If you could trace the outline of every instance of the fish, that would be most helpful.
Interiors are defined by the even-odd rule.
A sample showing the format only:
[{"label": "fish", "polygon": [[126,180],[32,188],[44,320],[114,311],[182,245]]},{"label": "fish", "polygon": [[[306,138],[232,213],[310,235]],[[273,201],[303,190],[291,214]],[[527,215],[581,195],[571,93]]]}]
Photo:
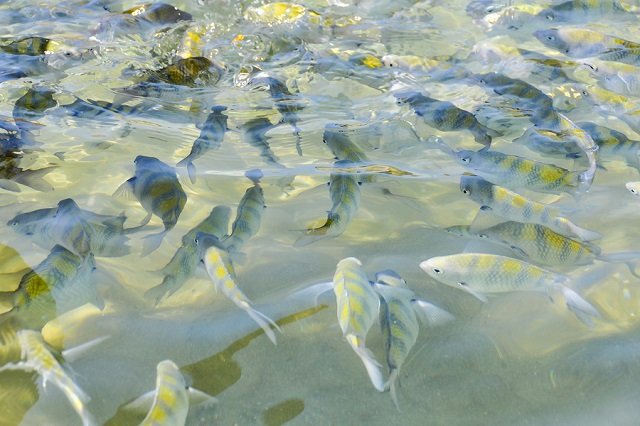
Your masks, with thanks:
[{"label": "fish", "polygon": [[96,256],[116,257],[125,255],[129,253],[128,239],[123,228],[125,216],[100,215],[80,208],[73,199],[64,199],[59,202],[57,207],[40,209],[30,212],[18,214],[6,224],[19,233],[31,236],[36,244],[43,248],[48,249],[57,244],[80,256],[85,256],[90,253]]},{"label": "fish", "polygon": [[401,368],[415,343],[418,337],[420,326],[419,318],[424,318],[429,325],[441,325],[452,320],[453,316],[447,312],[425,301],[419,300],[413,291],[408,288],[405,281],[395,272],[387,270],[376,273],[376,281],[373,285],[375,290],[380,296],[380,306],[379,319],[385,345],[385,353],[389,374],[388,380],[385,384],[385,389],[389,389],[395,406],[400,411],[396,390],[396,386]]},{"label": "fish", "polygon": [[357,258],[350,257],[342,259],[338,262],[333,280],[333,289],[336,297],[338,321],[344,337],[363,363],[373,385],[379,392],[383,392],[385,388],[384,380],[379,363],[369,349],[366,348],[366,337],[379,312],[380,300],[361,268],[362,264]]},{"label": "fish", "polygon": [[298,155],[302,156],[301,140],[300,131],[298,124],[299,119],[297,112],[302,110],[305,106],[297,95],[292,94],[285,83],[281,80],[275,77],[263,73],[259,73],[250,79],[250,84],[254,86],[267,86],[275,107],[282,116],[282,118],[279,124],[286,123],[290,124],[293,128],[296,139],[296,148]]},{"label": "fish", "polygon": [[584,241],[589,241],[601,238],[601,234],[580,227],[564,216],[558,208],[531,200],[499,185],[495,185],[479,176],[469,175],[462,175],[460,179],[460,191],[481,206],[481,210],[488,211],[506,219],[519,222],[543,225],[560,234],[579,238]]},{"label": "fish", "polygon": [[13,41],[6,45],[0,45],[0,50],[10,54],[19,55],[37,56],[42,55],[55,49],[57,45],[57,43],[47,38],[35,36],[37,37],[28,37]]},{"label": "fish", "polygon": [[90,302],[101,310],[105,306],[100,294],[94,283],[90,279],[91,275],[95,268],[95,261],[93,256],[88,256],[84,259],[56,244],[45,259],[32,269],[22,276],[17,289],[10,294],[12,309],[8,314],[15,315],[23,325],[30,328],[39,329],[48,321],[62,314]]},{"label": "fish", "polygon": [[114,195],[137,199],[148,213],[141,223],[139,227],[146,225],[154,214],[163,221],[164,228],[162,232],[145,237],[145,242],[143,250],[144,257],[159,247],[164,236],[175,226],[187,200],[187,195],[183,190],[174,169],[156,158],[139,155],[134,159],[135,169],[135,174],[117,189]]},{"label": "fish", "polygon": [[334,125],[326,125],[323,134],[323,143],[327,145],[335,157],[339,161],[345,161],[356,164],[368,162],[369,160],[363,150],[359,147],[348,137],[346,133]]},{"label": "fish", "polygon": [[12,113],[14,120],[22,135],[39,127],[40,126],[31,122],[39,119],[44,116],[45,111],[58,105],[53,96],[55,93],[52,89],[37,87],[32,87],[22,96],[16,100]]},{"label": "fish", "polygon": [[640,195],[640,182],[627,182],[625,185],[626,189],[631,193],[636,196]]},{"label": "fish", "polygon": [[216,206],[211,211],[209,215],[182,237],[182,245],[177,250],[167,265],[160,270],[165,276],[162,283],[151,288],[145,292],[145,298],[153,300],[157,306],[162,301],[169,297],[179,289],[185,281],[191,277],[195,272],[200,262],[196,245],[195,238],[198,232],[202,232],[213,235],[220,239],[227,233],[230,215],[230,208],[226,206]]},{"label": "fish", "polygon": [[[48,192],[54,190],[53,186],[43,178],[58,165],[47,166],[37,169],[25,169],[20,166],[21,161],[24,155],[22,150],[15,151],[10,150],[0,153],[0,188],[14,192],[22,192],[18,184],[24,185],[38,191]],[[22,137],[20,142],[11,142],[11,145],[19,144],[22,146],[23,143],[29,144],[32,142],[24,142]]]},{"label": "fish", "polygon": [[43,339],[39,331],[31,330],[21,330],[17,332],[18,339],[21,349],[21,356],[22,360],[17,363],[9,363],[0,367],[0,371],[7,370],[15,370],[36,371],[42,378],[43,388],[48,382],[59,388],[67,398],[69,402],[82,421],[83,426],[96,425],[97,423],[88,409],[87,404],[91,398],[72,380],[69,372],[61,365]]},{"label": "fish", "polygon": [[245,192],[238,206],[235,219],[231,227],[231,234],[222,241],[227,250],[232,253],[238,253],[240,248],[252,237],[258,233],[261,224],[263,211],[266,207],[263,190],[259,182],[263,175],[259,169],[246,171],[245,176],[253,182],[253,186],[249,187]]},{"label": "fish", "polygon": [[603,54],[609,54],[624,49],[635,49],[640,48],[640,44],[595,31],[581,28],[573,28],[563,27],[544,30],[537,30],[533,34],[536,39],[546,46],[552,48],[561,52],[568,56],[578,58],[585,58],[597,56]]},{"label": "fish", "polygon": [[603,254],[598,246],[592,243],[576,240],[560,234],[543,225],[508,221],[484,229],[473,232],[464,227],[458,229],[464,234],[494,242],[508,247],[515,252],[519,258],[542,266],[588,265],[597,260],[613,263],[626,263],[632,274],[637,275],[635,271],[635,265],[640,259],[640,252],[626,252]]},{"label": "fish", "polygon": [[[297,240],[295,246],[301,246],[309,244],[323,238],[337,236],[343,233],[357,211],[360,203],[360,183],[357,177],[351,173],[334,172],[330,174],[329,181],[329,191],[332,202],[332,206],[327,215],[327,219],[321,227],[307,229],[302,237]],[[333,165],[339,167],[352,165],[348,162],[338,161]]]},{"label": "fish", "polygon": [[275,127],[267,118],[262,117],[250,120],[242,125],[243,133],[243,137],[246,142],[260,150],[260,155],[266,162],[279,168],[284,168],[277,157],[272,151],[268,141],[267,132]]},{"label": "fish", "polygon": [[471,113],[465,110],[456,107],[453,103],[439,100],[428,97],[418,92],[398,92],[394,94],[399,105],[406,104],[410,105],[417,115],[423,119],[426,124],[432,127],[445,132],[467,130],[474,135],[475,141],[486,147],[490,146],[492,141],[492,137],[498,136],[499,133],[479,123],[475,116]]},{"label": "fish", "polygon": [[157,24],[166,24],[175,23],[181,21],[188,21],[192,20],[192,15],[172,5],[164,3],[146,3],[126,10],[122,12],[123,14],[130,15],[138,19]]},{"label": "fish", "polygon": [[281,331],[279,326],[271,319],[254,308],[253,304],[250,300],[240,289],[235,282],[234,271],[225,248],[215,236],[208,234],[197,232],[195,239],[196,245],[200,254],[200,258],[204,265],[207,273],[213,282],[216,289],[220,291],[237,306],[244,311],[261,327],[268,338],[276,345],[276,337],[271,327]]},{"label": "fish", "polygon": [[224,138],[225,133],[229,130],[227,124],[228,115],[224,114],[226,107],[222,106],[214,106],[204,123],[199,137],[194,142],[192,148],[188,156],[177,163],[177,167],[187,167],[189,177],[192,183],[196,183],[196,170],[193,161],[203,155],[210,150],[219,148]]},{"label": "fish", "polygon": [[579,171],[574,172],[561,167],[528,159],[520,156],[504,154],[497,151],[485,150],[475,151],[467,150],[455,151],[443,144],[439,145],[464,167],[468,168],[478,175],[497,184],[505,185],[511,188],[525,188],[539,192],[551,193],[566,192],[574,195],[580,188],[581,175]]},{"label": "fish", "polygon": [[624,159],[628,165],[640,171],[640,160],[639,156],[640,150],[640,141],[629,139],[624,133],[602,126],[589,122],[578,122],[577,125],[588,133],[594,141],[599,147],[597,154],[599,159],[618,158]]},{"label": "fish", "polygon": [[501,293],[517,291],[542,291],[547,293],[552,301],[554,291],[562,293],[567,308],[580,320],[587,325],[592,326],[594,318],[600,318],[598,310],[576,292],[568,287],[569,280],[567,276],[561,275],[519,260],[503,256],[477,253],[463,253],[453,255],[433,257],[420,263],[420,268],[435,280],[452,287],[460,289],[471,294],[483,302],[487,302],[486,293]]},{"label": "fish", "polygon": [[618,18],[628,16],[632,19],[633,15],[619,0],[569,0],[550,6],[540,12],[535,16],[554,22],[560,22],[577,21],[581,23],[586,19],[592,19],[615,14]]},{"label": "fish", "polygon": [[511,78],[501,73],[491,72],[492,73],[478,74],[473,75],[468,79],[472,82],[488,88],[503,99],[508,99],[511,107],[530,116],[529,120],[535,125],[554,129],[558,121],[557,113],[553,105],[553,100],[546,94],[534,86],[522,80]]},{"label": "fish", "polygon": [[625,96],[636,96],[640,95],[640,79],[637,77],[640,72],[640,67],[634,65],[623,63],[594,59],[584,60],[582,68],[588,72],[588,74],[594,78],[602,88],[618,93]]},{"label": "fish", "polygon": [[157,363],[156,386],[154,390],[144,394],[140,397],[126,406],[127,409],[138,409],[149,406],[147,415],[139,425],[143,426],[176,425],[185,425],[190,405],[196,405],[200,403],[218,403],[217,399],[187,385],[185,378],[175,363],[171,360],[164,360]]}]

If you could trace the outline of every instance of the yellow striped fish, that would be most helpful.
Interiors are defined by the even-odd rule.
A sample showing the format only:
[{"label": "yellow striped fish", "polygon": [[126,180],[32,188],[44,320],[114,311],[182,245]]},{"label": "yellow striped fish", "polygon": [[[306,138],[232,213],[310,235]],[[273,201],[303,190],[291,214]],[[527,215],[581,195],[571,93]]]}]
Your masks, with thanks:
[{"label": "yellow striped fish", "polygon": [[177,167],[186,167],[192,184],[196,182],[196,170],[193,161],[205,154],[207,151],[219,148],[221,145],[225,134],[228,130],[227,123],[228,116],[224,112],[227,108],[223,106],[214,106],[204,123],[199,137],[194,142],[192,148],[188,156],[177,163]]},{"label": "yellow striped fish", "polygon": [[434,257],[420,263],[420,268],[435,280],[452,287],[460,289],[473,295],[484,302],[488,301],[484,293],[500,293],[518,291],[544,291],[551,297],[554,292],[558,291],[562,293],[567,307],[572,312],[587,325],[592,325],[592,319],[600,317],[599,313],[593,306],[574,291],[566,286],[569,280],[566,276],[546,270],[525,262],[507,257],[489,254],[473,253],[463,253],[454,255]]},{"label": "yellow striped fish", "polygon": [[492,137],[500,135],[495,131],[490,129],[478,122],[475,116],[469,112],[459,108],[450,102],[442,101],[425,96],[418,92],[398,92],[394,94],[399,105],[408,104],[415,112],[427,125],[444,132],[467,130],[474,135],[475,141],[487,147],[491,145]]},{"label": "yellow striped fish", "polygon": [[87,404],[90,399],[88,395],[72,380],[69,374],[58,361],[42,338],[40,332],[32,330],[23,330],[16,332],[21,349],[21,361],[17,363],[10,363],[0,367],[0,371],[19,369],[17,370],[35,371],[41,376],[44,388],[48,381],[60,389],[65,395],[73,408],[81,419],[84,426],[95,425],[97,424],[91,413],[88,411]]},{"label": "yellow striped fish", "polygon": [[353,142],[350,139],[345,132],[340,130],[336,125],[329,125],[325,127],[323,135],[323,141],[331,151],[338,161],[346,161],[357,164],[367,162],[369,161],[364,151]]},{"label": "yellow striped fish", "polygon": [[163,360],[157,364],[156,386],[154,390],[143,395],[125,407],[131,410],[137,410],[148,409],[148,413],[139,426],[181,426],[185,425],[190,405],[193,406],[202,403],[218,403],[217,399],[188,386],[183,375],[176,364],[170,360]]},{"label": "yellow striped fish", "polygon": [[172,5],[165,3],[146,3],[126,10],[121,13],[132,16],[145,21],[161,24],[167,24],[181,21],[192,20],[192,16],[188,13],[183,11]]},{"label": "yellow striped fish", "polygon": [[380,370],[380,364],[376,361],[374,356],[366,346],[365,342],[367,334],[374,322],[379,310],[380,300],[361,268],[362,264],[357,258],[349,257],[338,262],[333,280],[333,289],[336,297],[338,322],[345,338],[362,361],[375,388],[381,392],[385,390],[384,379]]},{"label": "yellow striped fish", "polygon": [[226,206],[215,206],[207,217],[182,237],[182,244],[167,265],[160,270],[166,275],[161,284],[153,287],[145,292],[145,298],[154,300],[156,305],[173,294],[181,287],[184,282],[194,274],[200,261],[195,241],[195,238],[198,232],[208,233],[220,238],[227,234],[230,213],[230,209]]},{"label": "yellow striped fish", "polygon": [[613,52],[623,49],[635,49],[640,48],[640,44],[601,33],[596,31],[579,28],[562,27],[552,29],[535,31],[533,35],[544,45],[557,50],[571,57],[581,58],[585,58]]},{"label": "yellow striped fish", "polygon": [[266,207],[263,190],[259,182],[263,175],[259,169],[246,171],[245,176],[253,182],[253,186],[247,189],[237,208],[236,216],[231,228],[231,234],[222,242],[229,252],[238,252],[241,247],[252,237],[258,233],[260,226],[263,212]]},{"label": "yellow striped fish", "polygon": [[139,226],[144,226],[149,222],[153,214],[157,215],[163,222],[165,230],[159,233],[145,237],[145,244],[143,250],[143,256],[147,255],[159,247],[165,234],[175,226],[187,200],[187,195],[183,190],[174,169],[156,158],[138,155],[135,159],[135,174],[118,188],[114,195],[129,196],[135,197],[148,213]]},{"label": "yellow striped fish", "polygon": [[240,289],[235,282],[233,269],[225,249],[216,237],[212,235],[198,232],[195,239],[203,263],[208,274],[215,286],[216,290],[220,291],[237,306],[245,311],[264,331],[267,336],[275,345],[276,341],[275,334],[271,328],[281,331],[278,325],[268,317],[252,307],[252,303],[249,299]]}]

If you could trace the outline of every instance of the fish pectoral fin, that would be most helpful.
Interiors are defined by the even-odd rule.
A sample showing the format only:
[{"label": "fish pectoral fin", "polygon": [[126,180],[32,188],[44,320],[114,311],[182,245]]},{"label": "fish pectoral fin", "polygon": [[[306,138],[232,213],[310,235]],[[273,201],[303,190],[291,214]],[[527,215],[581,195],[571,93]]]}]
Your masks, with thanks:
[{"label": "fish pectoral fin", "polygon": [[447,311],[421,299],[412,300],[412,307],[420,319],[429,326],[438,326],[446,324],[454,320],[456,318]]},{"label": "fish pectoral fin", "polygon": [[154,399],[156,394],[155,389],[145,393],[131,402],[123,406],[122,408],[129,411],[142,414],[145,414],[149,412],[153,404]]},{"label": "fish pectoral fin", "polygon": [[594,326],[593,321],[594,318],[600,318],[601,316],[598,310],[575,291],[563,285],[559,285],[559,288],[562,293],[565,300],[566,307],[582,322],[586,325],[591,328]]},{"label": "fish pectoral fin", "polygon": [[69,348],[62,351],[62,356],[65,361],[71,363],[76,361],[86,355],[89,350],[95,347],[105,341],[112,337],[108,335],[93,339],[89,341],[73,347],[74,348]]},{"label": "fish pectoral fin", "polygon": [[114,197],[118,197],[123,198],[130,201],[135,201],[136,199],[135,195],[133,191],[135,181],[136,177],[134,176],[123,183],[119,186],[113,194]]},{"label": "fish pectoral fin", "polygon": [[385,388],[385,381],[381,370],[380,365],[375,358],[370,350],[365,347],[353,346],[355,345],[351,344],[352,347],[363,363],[367,372],[371,382],[376,390],[380,392],[384,392]]}]

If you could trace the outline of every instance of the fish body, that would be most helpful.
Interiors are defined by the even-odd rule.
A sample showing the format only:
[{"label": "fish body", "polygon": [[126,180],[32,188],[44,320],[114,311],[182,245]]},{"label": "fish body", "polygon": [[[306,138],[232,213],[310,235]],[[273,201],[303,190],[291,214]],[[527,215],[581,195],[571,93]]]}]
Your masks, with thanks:
[{"label": "fish body", "polygon": [[640,171],[640,159],[638,154],[640,153],[640,141],[632,140],[627,137],[624,133],[602,126],[597,125],[589,122],[580,122],[576,124],[584,130],[589,133],[591,137],[599,147],[597,154],[601,158],[621,158],[625,160],[629,166],[634,167]]},{"label": "fish body", "polygon": [[479,204],[483,210],[488,210],[499,216],[512,221],[543,225],[561,234],[579,238],[586,241],[602,237],[598,233],[581,228],[566,218],[562,216],[560,211],[556,208],[531,200],[505,188],[494,184],[478,176],[463,175],[460,179],[460,188],[463,193]]},{"label": "fish body", "polygon": [[401,367],[415,344],[419,333],[419,321],[412,302],[415,298],[415,294],[410,289],[394,287],[377,283],[374,287],[376,292],[381,296],[379,317],[380,325],[384,339],[386,360],[389,371],[388,385],[395,405],[399,409],[396,391],[396,385]]},{"label": "fish body", "polygon": [[326,127],[323,134],[323,141],[329,148],[338,161],[346,161],[357,164],[367,162],[369,161],[364,151],[360,148],[343,132],[338,129],[332,129]]},{"label": "fish body", "polygon": [[184,159],[177,163],[178,167],[186,166],[188,171],[189,176],[192,183],[196,183],[196,170],[193,161],[200,157],[210,150],[219,148],[228,129],[227,124],[228,115],[224,114],[226,107],[213,107],[211,112],[203,125],[200,135],[194,142],[191,150],[188,156]]},{"label": "fish body", "polygon": [[615,14],[619,17],[627,15],[633,17],[620,1],[616,0],[568,0],[563,2],[553,5],[539,12],[536,16],[550,21],[557,22],[578,21],[582,23],[586,19],[592,19]]},{"label": "fish body", "polygon": [[470,169],[487,180],[513,188],[526,188],[534,191],[556,193],[561,191],[570,193],[575,192],[578,187],[580,177],[578,172],[573,172],[558,166],[539,162],[518,156],[505,154],[496,151],[486,150],[477,151],[463,150],[454,152],[455,158],[460,164]]},{"label": "fish body", "polygon": [[260,155],[267,163],[280,168],[284,168],[277,157],[273,152],[270,147],[266,133],[270,130],[275,127],[267,118],[262,117],[260,118],[253,119],[243,124],[243,130],[244,140],[253,146],[260,150]]},{"label": "fish body", "polygon": [[196,242],[201,258],[207,272],[214,284],[216,289],[221,292],[237,306],[242,309],[262,328],[269,339],[276,345],[276,337],[271,327],[280,330],[278,326],[269,318],[254,308],[252,303],[249,299],[240,289],[235,282],[233,268],[229,259],[228,254],[217,238],[211,235],[200,232],[196,236]]},{"label": "fish body", "polygon": [[375,320],[379,310],[380,300],[361,268],[362,264],[357,258],[349,257],[338,262],[333,280],[333,289],[336,297],[338,322],[345,338],[350,345],[363,362],[374,387],[381,392],[384,390],[384,381],[377,362],[372,353],[366,348],[365,339]]},{"label": "fish body", "polygon": [[17,332],[18,339],[21,349],[21,362],[14,364],[10,363],[0,368],[0,370],[7,369],[20,369],[28,371],[35,371],[41,376],[43,383],[43,387],[50,383],[59,388],[65,395],[73,408],[81,419],[84,426],[94,425],[97,424],[90,412],[88,411],[87,404],[90,398],[73,380],[49,349],[43,339],[39,331],[29,330],[21,330]]},{"label": "fish body", "polygon": [[238,251],[250,238],[257,234],[260,228],[263,212],[266,207],[263,190],[259,182],[259,177],[252,179],[255,184],[246,190],[238,206],[235,219],[231,227],[231,234],[223,241],[225,245],[230,252]]},{"label": "fish body", "polygon": [[148,254],[156,249],[160,244],[165,234],[175,226],[186,202],[187,197],[177,177],[174,169],[156,158],[138,155],[134,161],[135,165],[135,175],[120,186],[115,194],[132,194],[148,213],[141,226],[145,225],[151,218],[152,214],[158,216],[164,224],[164,231],[147,237],[147,243],[144,249],[144,254]]},{"label": "fish body", "polygon": [[169,360],[164,360],[157,364],[157,372],[155,394],[154,400],[152,406],[147,415],[139,426],[185,425],[189,407],[186,382],[175,363]]},{"label": "fish body", "polygon": [[592,57],[625,49],[635,49],[640,48],[640,44],[601,33],[596,31],[578,28],[573,28],[564,27],[534,31],[533,36],[546,46],[557,50],[570,57],[583,58]]},{"label": "fish body", "polygon": [[57,43],[54,42],[50,39],[42,37],[29,37],[14,41],[6,45],[0,46],[0,50],[11,54],[20,55],[37,56],[42,55],[54,49]]},{"label": "fish body", "polygon": [[148,3],[125,10],[122,14],[130,15],[138,19],[157,24],[166,24],[175,23],[181,21],[188,21],[192,20],[192,15],[181,10],[172,5],[164,3]]},{"label": "fish body", "polygon": [[26,326],[39,329],[48,321],[53,319],[59,315],[90,302],[101,309],[104,304],[96,287],[90,280],[90,276],[95,268],[94,258],[90,256],[84,259],[56,244],[45,259],[22,277],[17,289],[13,292],[12,296],[15,313]]},{"label": "fish body", "polygon": [[575,292],[567,287],[568,277],[541,268],[525,262],[507,257],[489,254],[469,253],[463,253],[454,255],[434,257],[420,263],[420,268],[434,279],[446,285],[460,289],[473,295],[482,301],[487,302],[485,293],[501,293],[517,291],[543,291],[551,295],[554,291],[559,291],[563,294],[567,308],[573,312],[579,319],[589,325],[593,324],[591,319],[601,316],[594,307]]},{"label": "fish body", "polygon": [[196,235],[200,232],[213,235],[220,239],[227,233],[230,214],[230,209],[225,206],[216,206],[211,211],[208,217],[206,218],[193,228],[182,237],[182,245],[177,250],[167,265],[161,270],[165,275],[162,283],[149,289],[144,296],[154,300],[156,305],[166,298],[170,296],[178,290],[186,280],[194,274],[200,261],[195,240]]},{"label": "fish body", "polygon": [[485,146],[490,146],[492,139],[492,135],[497,136],[496,132],[479,123],[474,115],[467,111],[459,108],[450,102],[437,100],[423,95],[417,92],[411,92],[407,93],[395,93],[398,104],[409,104],[416,114],[424,120],[426,124],[439,130],[447,132],[463,130],[467,130],[474,135],[475,141]]},{"label": "fish body", "polygon": [[594,59],[589,59],[584,62],[584,67],[597,81],[602,88],[627,96],[636,96],[640,95],[640,80],[637,75],[640,73],[640,67],[633,65],[624,63]]},{"label": "fish body", "polygon": [[30,88],[25,94],[15,101],[12,114],[17,127],[24,133],[35,129],[39,126],[31,122],[39,119],[44,116],[45,111],[58,105],[53,97],[54,91],[47,88]]}]

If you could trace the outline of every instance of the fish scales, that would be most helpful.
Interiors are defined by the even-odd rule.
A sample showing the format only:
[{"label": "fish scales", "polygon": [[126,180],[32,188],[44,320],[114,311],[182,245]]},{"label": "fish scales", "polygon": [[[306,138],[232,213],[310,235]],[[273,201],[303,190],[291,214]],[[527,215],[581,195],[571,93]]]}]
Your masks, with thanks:
[{"label": "fish scales", "polygon": [[145,426],[178,425],[185,424],[188,412],[189,402],[187,392],[187,386],[184,378],[175,364],[172,361],[166,360],[158,363],[155,393],[151,409],[140,425]]},{"label": "fish scales", "polygon": [[253,186],[247,189],[238,206],[235,219],[232,225],[231,234],[224,242],[230,251],[238,250],[242,246],[252,237],[258,233],[260,226],[263,212],[265,208],[265,202],[263,190],[256,180]]}]

